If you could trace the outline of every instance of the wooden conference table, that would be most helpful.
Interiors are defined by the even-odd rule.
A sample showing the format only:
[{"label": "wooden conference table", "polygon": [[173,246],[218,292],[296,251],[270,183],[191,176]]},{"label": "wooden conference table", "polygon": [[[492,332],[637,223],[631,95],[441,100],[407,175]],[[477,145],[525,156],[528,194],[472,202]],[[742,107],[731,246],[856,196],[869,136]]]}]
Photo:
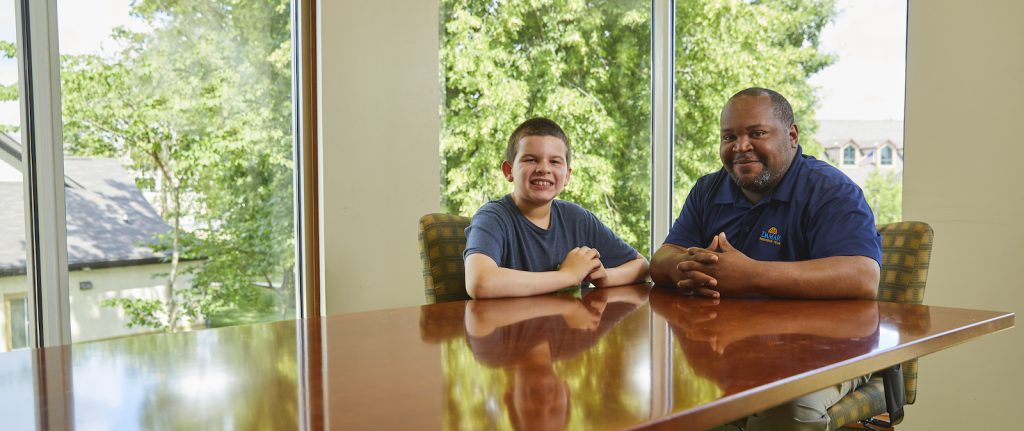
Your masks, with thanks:
[{"label": "wooden conference table", "polygon": [[714,300],[681,296],[668,290],[643,285],[591,291],[580,299],[570,295],[517,299],[461,302],[171,334],[143,336],[0,354],[0,429],[462,429],[565,428],[576,429],[669,428],[676,430],[701,430],[780,403],[813,390],[1014,326],[1012,313],[864,301]]}]

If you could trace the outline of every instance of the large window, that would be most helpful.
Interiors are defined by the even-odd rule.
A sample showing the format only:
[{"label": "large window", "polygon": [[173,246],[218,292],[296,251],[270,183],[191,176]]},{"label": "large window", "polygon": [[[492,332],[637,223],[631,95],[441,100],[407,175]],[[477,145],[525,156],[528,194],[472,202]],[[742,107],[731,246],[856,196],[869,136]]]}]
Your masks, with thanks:
[{"label": "large window", "polygon": [[256,5],[217,0],[187,2],[109,1],[98,4],[59,0],[58,27],[60,35],[65,174],[74,185],[66,189],[68,255],[73,335],[76,340],[103,338],[135,330],[173,330],[290,318],[295,315],[291,20],[289,0]]},{"label": "large window", "polygon": [[[820,38],[821,49],[833,57],[830,65],[812,76],[808,82],[817,88],[816,130],[809,137],[822,147],[823,153],[818,156],[836,165],[864,190],[865,197],[873,210],[877,224],[902,220],[902,161],[894,157],[892,165],[884,165],[887,153],[902,153],[906,59],[907,2],[898,0],[836,0],[834,19],[823,28]],[[846,151],[840,152],[848,143],[855,152],[854,157],[859,158],[860,154],[854,147],[876,149],[865,151],[874,163],[846,163]],[[883,166],[876,164],[880,156]]]},{"label": "large window", "polygon": [[443,85],[441,144],[442,176],[442,210],[455,214],[472,215],[480,206],[511,191],[511,186],[499,173],[507,138],[518,124],[534,115],[551,118],[562,126],[573,146],[572,179],[559,199],[575,202],[590,210],[629,244],[646,254],[650,235],[650,77],[651,2],[646,0],[599,0],[586,3],[569,0],[550,0],[534,2],[484,2],[473,0],[441,0],[442,19],[441,62]]},{"label": "large window", "polygon": [[[675,32],[675,114],[673,218],[678,215],[689,189],[698,178],[721,168],[718,143],[719,113],[729,96],[747,87],[767,87],[781,92],[792,104],[800,132],[800,142],[804,153],[840,165],[852,165],[842,170],[865,189],[869,202],[884,202],[886,208],[898,208],[900,175],[874,183],[885,190],[867,186],[873,165],[855,166],[856,150],[850,141],[863,145],[889,140],[902,147],[902,129],[905,62],[906,2],[886,0],[827,0],[732,2],[715,0],[676,1]],[[881,216],[876,207],[876,220],[900,219],[898,213]]]},{"label": "large window", "polygon": [[[45,344],[106,338],[142,332],[171,331],[293,318],[297,309],[295,181],[296,171],[293,94],[293,7],[290,0],[245,4],[222,0],[183,2],[108,0],[94,2],[51,0],[57,5],[56,20],[45,2],[22,2],[19,20],[11,2],[0,5],[0,163],[0,210],[3,238],[14,245],[0,248],[0,294],[23,301],[29,318],[37,297],[47,328],[67,328],[44,333]],[[19,142],[18,84],[37,96],[27,98],[29,146]],[[42,160],[56,153],[57,163],[21,168],[22,154],[41,154]],[[31,79],[19,83],[18,53],[29,39],[31,67],[20,68],[22,80],[30,69]],[[31,188],[20,180],[24,170],[31,183],[63,175],[56,188]],[[31,23],[31,33],[15,39],[15,22]],[[22,204],[21,192],[32,189],[40,204]],[[49,105],[48,93],[60,94],[60,111]],[[30,229],[21,228],[20,221],[42,219]],[[26,265],[26,259],[43,259],[41,265]],[[47,73],[47,61],[59,59],[50,69],[60,73]],[[4,327],[12,328],[8,311]]]},{"label": "large window", "polygon": [[[564,124],[580,155],[570,186],[562,197],[588,207],[638,250],[646,250],[650,228],[651,44],[652,3],[635,1],[593,2],[588,9],[577,1],[557,0],[525,3],[442,0],[441,62],[443,85],[441,148],[442,158],[442,209],[469,216],[482,204],[510,191],[497,169],[508,133],[522,119],[537,115],[549,116]],[[880,138],[901,144],[906,2],[829,0],[741,2],[688,0],[674,2],[674,112],[672,214],[674,219],[695,180],[720,168],[718,137],[719,113],[728,96],[748,86],[770,87],[785,95],[794,107],[804,154],[842,164],[851,154],[838,145]],[[865,188],[869,172],[845,172]],[[898,187],[898,173],[885,187]],[[879,29],[864,36],[862,28]]]}]

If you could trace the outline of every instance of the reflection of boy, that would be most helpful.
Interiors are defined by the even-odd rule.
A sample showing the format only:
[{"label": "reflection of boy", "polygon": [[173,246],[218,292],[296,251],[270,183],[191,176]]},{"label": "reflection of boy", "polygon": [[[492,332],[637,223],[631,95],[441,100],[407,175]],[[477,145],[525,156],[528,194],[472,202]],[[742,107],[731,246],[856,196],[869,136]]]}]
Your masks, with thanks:
[{"label": "reflection of boy", "polygon": [[466,230],[467,246],[464,254],[467,293],[474,298],[487,298],[538,295],[587,282],[599,287],[629,284],[646,278],[648,261],[619,238],[590,212],[575,204],[555,199],[571,177],[571,147],[562,129],[553,121],[542,118],[533,118],[521,124],[510,137],[502,167],[503,176],[515,186],[511,194],[490,202],[479,209]]},{"label": "reflection of boy", "polygon": [[506,367],[511,371],[510,382],[504,397],[511,423],[516,430],[562,430],[568,425],[570,406],[570,391],[567,383],[554,372],[553,362],[580,354],[588,349],[644,300],[645,294],[631,286],[611,289],[603,289],[592,292],[581,301],[570,297],[550,296],[501,301],[470,301],[466,306],[466,323],[467,341],[477,361],[492,367]]}]

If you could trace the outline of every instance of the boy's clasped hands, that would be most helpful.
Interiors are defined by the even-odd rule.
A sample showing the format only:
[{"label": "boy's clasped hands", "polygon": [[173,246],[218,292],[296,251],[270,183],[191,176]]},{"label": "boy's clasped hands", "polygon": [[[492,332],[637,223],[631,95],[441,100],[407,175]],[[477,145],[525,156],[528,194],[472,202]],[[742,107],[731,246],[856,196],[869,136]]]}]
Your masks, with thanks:
[{"label": "boy's clasped hands", "polygon": [[604,267],[600,259],[600,253],[597,249],[585,246],[571,249],[559,266],[559,270],[572,274],[576,281],[576,285],[587,281],[597,287],[604,287],[604,284],[607,280],[607,275]]}]

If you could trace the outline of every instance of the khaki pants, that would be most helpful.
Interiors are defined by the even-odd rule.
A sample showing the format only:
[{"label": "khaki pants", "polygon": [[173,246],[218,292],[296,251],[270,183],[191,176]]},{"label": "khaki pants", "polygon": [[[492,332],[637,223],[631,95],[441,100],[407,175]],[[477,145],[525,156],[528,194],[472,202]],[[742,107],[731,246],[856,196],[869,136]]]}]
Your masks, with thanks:
[{"label": "khaki pants", "polygon": [[[828,408],[835,404],[843,397],[867,381],[870,376],[863,376],[803,396],[786,403],[754,414],[746,418],[746,426],[740,429],[751,431],[828,431],[830,418],[827,414]],[[731,424],[714,428],[714,431],[737,430],[744,420],[740,420]]]}]

